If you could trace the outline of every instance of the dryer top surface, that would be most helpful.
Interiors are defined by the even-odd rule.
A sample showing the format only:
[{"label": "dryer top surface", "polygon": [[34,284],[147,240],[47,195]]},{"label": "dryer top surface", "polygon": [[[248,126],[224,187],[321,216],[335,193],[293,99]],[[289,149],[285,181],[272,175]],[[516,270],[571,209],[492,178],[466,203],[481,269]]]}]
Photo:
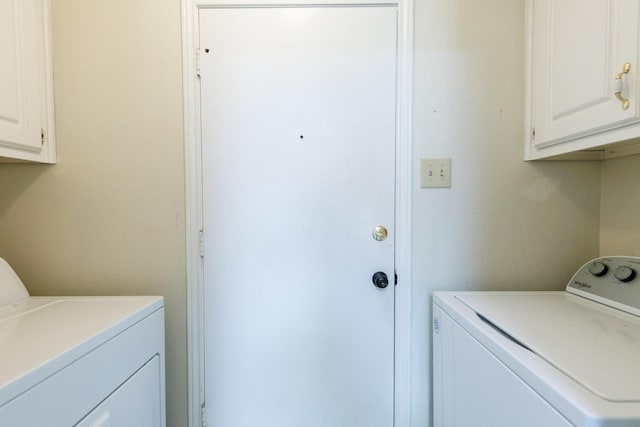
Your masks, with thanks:
[{"label": "dryer top surface", "polygon": [[0,405],[3,401],[2,397],[9,388],[15,389],[21,383],[32,384],[63,368],[151,314],[163,307],[163,297],[124,296],[122,297],[29,297],[0,307]]}]

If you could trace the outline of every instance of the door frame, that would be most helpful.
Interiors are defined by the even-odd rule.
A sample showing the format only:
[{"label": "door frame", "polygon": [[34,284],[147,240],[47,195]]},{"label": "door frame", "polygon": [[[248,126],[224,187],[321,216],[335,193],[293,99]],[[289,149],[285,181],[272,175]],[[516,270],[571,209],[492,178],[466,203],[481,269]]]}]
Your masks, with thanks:
[{"label": "door frame", "polygon": [[198,17],[200,9],[220,7],[281,7],[301,5],[322,6],[350,5],[355,6],[380,5],[395,6],[398,10],[398,47],[396,115],[396,187],[395,216],[396,220],[395,263],[398,282],[394,289],[395,310],[394,315],[394,427],[410,427],[411,381],[411,230],[412,128],[413,56],[413,0],[386,1],[382,0],[256,0],[249,2],[245,0],[182,0],[182,37],[185,167],[186,274],[187,296],[187,321],[188,427],[199,427],[203,425],[205,408],[204,383],[204,318],[203,293],[204,285],[202,252],[203,242],[202,194],[200,114],[200,83],[198,77],[198,58],[199,36]]}]

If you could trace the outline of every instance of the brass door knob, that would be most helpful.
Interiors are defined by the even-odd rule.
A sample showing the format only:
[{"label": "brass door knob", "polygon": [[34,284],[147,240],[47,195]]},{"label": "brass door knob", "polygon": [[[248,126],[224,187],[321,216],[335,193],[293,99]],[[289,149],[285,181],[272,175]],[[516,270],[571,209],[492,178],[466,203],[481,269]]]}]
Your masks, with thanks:
[{"label": "brass door knob", "polygon": [[379,225],[380,226],[376,226],[373,230],[373,238],[377,241],[382,241],[386,239],[388,235],[388,233],[387,229],[383,226]]}]

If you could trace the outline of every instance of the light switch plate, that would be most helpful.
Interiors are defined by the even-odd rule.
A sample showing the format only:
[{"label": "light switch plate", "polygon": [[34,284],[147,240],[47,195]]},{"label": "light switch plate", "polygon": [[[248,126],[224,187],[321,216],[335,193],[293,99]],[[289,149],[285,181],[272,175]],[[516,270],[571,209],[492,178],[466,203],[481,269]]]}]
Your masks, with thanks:
[{"label": "light switch plate", "polygon": [[451,187],[451,158],[426,158],[421,160],[421,177],[420,182],[422,188],[446,188]]}]

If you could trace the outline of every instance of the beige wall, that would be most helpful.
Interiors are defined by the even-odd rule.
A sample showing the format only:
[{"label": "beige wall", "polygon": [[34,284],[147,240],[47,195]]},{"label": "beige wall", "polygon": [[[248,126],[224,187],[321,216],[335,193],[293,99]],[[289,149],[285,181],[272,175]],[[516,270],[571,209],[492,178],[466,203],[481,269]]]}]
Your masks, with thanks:
[{"label": "beige wall", "polygon": [[608,160],[602,163],[602,195],[601,208],[600,253],[604,255],[615,255],[640,256],[640,192],[638,187],[640,183],[640,155],[630,157]]},{"label": "beige wall", "polygon": [[180,0],[93,1],[79,0],[53,0],[55,96],[59,164],[53,166],[31,165],[0,165],[0,253],[17,271],[32,294],[158,294],[166,297],[167,383],[168,426],[180,427],[186,426],[186,325],[184,207],[184,173],[182,119]]},{"label": "beige wall", "polygon": [[[544,289],[562,289],[572,273],[588,259],[598,255],[600,192],[600,164],[596,162],[523,162],[524,55],[523,50],[524,1],[502,0],[421,0],[415,2],[415,49],[414,150],[414,232],[412,314],[412,426],[429,426],[430,388],[430,297],[433,290]],[[423,157],[451,157],[453,172],[451,189],[418,189],[418,160]]]}]

